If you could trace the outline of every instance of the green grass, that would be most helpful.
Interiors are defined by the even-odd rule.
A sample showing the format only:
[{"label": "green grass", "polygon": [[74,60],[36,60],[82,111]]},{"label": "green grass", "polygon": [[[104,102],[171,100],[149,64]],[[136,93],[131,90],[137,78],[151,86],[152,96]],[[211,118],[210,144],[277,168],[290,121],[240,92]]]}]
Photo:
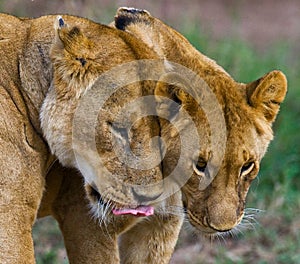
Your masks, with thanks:
[{"label": "green grass", "polygon": [[[256,228],[255,232],[245,232],[245,235],[233,240],[229,240],[228,244],[214,244],[209,254],[214,256],[213,263],[225,264],[234,263],[300,263],[300,237],[299,233],[300,223],[300,132],[300,90],[298,86],[300,82],[300,65],[292,51],[292,47],[286,44],[278,43],[266,51],[257,51],[242,41],[235,39],[211,40],[206,36],[191,28],[185,35],[201,52],[214,59],[221,65],[239,82],[249,82],[259,78],[269,71],[276,69],[282,70],[287,76],[289,84],[289,89],[287,97],[281,108],[280,113],[274,125],[275,137],[261,165],[261,170],[258,177],[253,183],[249,192],[247,206],[259,208],[265,210],[260,219],[260,224]],[[45,222],[41,221],[35,228],[34,233],[37,249],[37,263],[67,263],[61,250],[63,244],[59,235],[57,226],[47,222],[45,227],[41,229]],[[181,238],[180,245],[185,246],[191,242]],[[199,256],[191,264],[200,262],[200,257],[205,252],[199,252]],[[209,261],[201,259],[201,263],[210,263]]]},{"label": "green grass", "polygon": [[34,227],[33,236],[35,247],[35,256],[37,264],[51,264],[55,263],[62,264],[66,264],[68,263],[64,247],[63,239],[58,227],[58,223],[49,217],[47,217],[42,219],[38,220]]}]

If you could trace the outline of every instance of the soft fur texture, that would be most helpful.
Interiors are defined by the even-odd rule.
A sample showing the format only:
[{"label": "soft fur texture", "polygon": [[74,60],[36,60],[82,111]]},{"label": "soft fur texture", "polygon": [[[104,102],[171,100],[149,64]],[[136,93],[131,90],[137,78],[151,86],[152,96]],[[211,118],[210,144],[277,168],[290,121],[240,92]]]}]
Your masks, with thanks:
[{"label": "soft fur texture", "polygon": [[[240,223],[243,215],[245,199],[250,183],[257,174],[260,162],[272,137],[271,127],[286,93],[286,79],[281,72],[275,71],[250,84],[238,84],[217,64],[194,49],[184,37],[146,12],[133,9],[119,9],[115,24],[118,29],[109,28],[78,17],[63,16],[63,22],[52,15],[31,20],[4,15],[0,17],[1,88],[0,175],[0,263],[34,263],[33,247],[31,235],[32,226],[38,211],[38,216],[53,215],[58,221],[63,234],[70,263],[120,263],[149,263],[168,263],[174,248],[183,219],[180,209],[183,201],[189,220],[197,229],[209,234],[228,231]],[[189,84],[183,81],[170,86],[167,74],[160,83],[147,82],[129,85],[110,99],[104,107],[108,112],[100,113],[96,134],[97,151],[107,158],[107,167],[121,176],[126,183],[149,184],[157,182],[170,173],[176,164],[180,149],[178,133],[168,122],[149,117],[136,123],[131,146],[137,155],[158,150],[148,143],[150,138],[161,134],[168,150],[163,163],[163,176],[158,166],[150,171],[140,172],[124,169],[117,159],[108,140],[112,118],[129,99],[155,93],[161,106],[165,105],[162,96],[175,100],[192,118],[197,127],[201,139],[201,147],[197,160],[193,156],[185,163],[196,171],[182,189],[183,196],[178,192],[159,203],[153,203],[156,209],[155,214],[144,219],[131,216],[115,216],[109,211],[105,213],[98,208],[104,202],[104,211],[113,208],[105,206],[105,202],[113,203],[113,207],[121,207],[127,204],[120,196],[120,185],[102,198],[101,183],[96,176],[85,178],[85,188],[79,173],[72,148],[72,119],[79,99],[100,74],[119,64],[145,58],[167,60],[182,64],[197,73],[209,86],[217,98],[224,114],[227,132],[226,152],[221,168],[211,184],[203,190],[199,189],[201,178],[205,177],[206,167],[212,154],[209,125],[204,113],[192,98],[180,88]],[[133,194],[129,193],[128,205],[139,205]],[[96,217],[100,217],[100,222],[91,218],[89,206],[93,208]],[[146,202],[151,204],[151,198],[159,195],[160,187],[149,197]],[[119,196],[115,205],[109,197]],[[177,113],[173,114],[178,123],[182,122]],[[89,156],[84,161],[89,168]],[[141,146],[134,142],[148,142]],[[89,200],[84,199],[87,190]],[[46,182],[46,191],[43,195]]]},{"label": "soft fur texture", "polygon": [[[226,126],[226,139],[223,143],[226,147],[224,157],[217,174],[211,183],[204,189],[200,189],[202,182],[209,176],[210,170],[214,168],[211,163],[212,157],[218,156],[218,149],[212,148],[211,139],[211,129],[206,114],[193,97],[186,93],[183,88],[193,84],[193,80],[181,80],[180,76],[173,75],[165,76],[157,86],[155,93],[159,97],[163,96],[178,102],[181,106],[177,114],[172,113],[174,119],[182,112],[186,111],[192,118],[197,127],[199,136],[201,140],[199,153],[197,158],[191,157],[185,161],[189,166],[194,168],[194,173],[182,189],[184,206],[190,223],[204,234],[221,234],[236,229],[242,221],[244,214],[246,196],[251,182],[256,176],[259,170],[260,161],[264,155],[273,136],[271,127],[279,110],[279,105],[283,101],[287,91],[287,79],[281,71],[272,71],[258,80],[248,84],[237,83],[219,66],[215,62],[201,54],[180,34],[152,16],[146,11],[120,8],[115,19],[115,27],[130,33],[140,38],[146,44],[157,52],[160,57],[179,64],[191,69],[201,77],[214,93],[223,112]],[[161,123],[161,134],[167,146],[168,153],[163,162],[164,177],[170,174],[175,167],[180,153],[180,141],[179,134],[170,123],[162,118]],[[198,93],[202,92],[201,87],[198,87]],[[177,122],[185,122],[179,118]],[[170,82],[175,84],[170,87]],[[160,104],[164,104],[163,99]]]},{"label": "soft fur texture", "polygon": [[[31,233],[32,226],[37,216],[52,215],[57,219],[63,234],[70,263],[119,263],[118,242],[119,235],[144,219],[131,216],[115,216],[110,212],[111,208],[134,207],[146,204],[154,205],[157,211],[169,202],[154,204],[153,200],[161,194],[161,188],[155,188],[145,193],[139,193],[133,189],[124,194],[121,184],[113,185],[102,194],[103,184],[97,173],[88,173],[93,164],[92,158],[83,154],[82,166],[78,167],[72,143],[72,122],[79,100],[102,73],[120,64],[143,59],[157,59],[156,53],[131,34],[78,17],[66,16],[61,17],[47,16],[35,19],[22,19],[7,15],[1,14],[0,18],[1,88],[0,181],[1,202],[0,207],[0,263],[35,263]],[[160,166],[145,170],[130,168],[123,165],[114,152],[111,140],[111,133],[125,146],[130,145],[131,149],[138,158],[152,153],[160,156],[160,151],[151,139],[159,134],[159,123],[157,117],[149,116],[135,121],[129,134],[124,136],[122,120],[118,120],[117,126],[113,128],[115,115],[131,100],[154,93],[155,83],[150,81],[129,84],[120,89],[108,99],[98,117],[95,128],[95,141],[98,153],[102,156],[108,170],[116,175],[117,180],[136,185],[147,185],[162,180]],[[134,234],[136,241],[141,244],[140,258],[159,263],[161,259],[169,259],[176,242],[173,237],[178,235],[182,216],[164,215],[158,213],[146,222],[146,227],[151,223],[146,235],[145,229],[139,234]],[[180,192],[168,199],[180,204]],[[138,76],[144,70],[137,67],[128,69]],[[165,240],[165,247],[157,252],[156,247],[160,240]],[[83,169],[84,183],[77,171]],[[81,148],[75,150],[79,155],[84,152]],[[147,241],[147,251],[141,241]],[[110,76],[112,84],[117,76]],[[111,87],[95,87],[104,90]],[[89,201],[85,197],[85,188]],[[131,253],[137,255],[135,251]]]}]

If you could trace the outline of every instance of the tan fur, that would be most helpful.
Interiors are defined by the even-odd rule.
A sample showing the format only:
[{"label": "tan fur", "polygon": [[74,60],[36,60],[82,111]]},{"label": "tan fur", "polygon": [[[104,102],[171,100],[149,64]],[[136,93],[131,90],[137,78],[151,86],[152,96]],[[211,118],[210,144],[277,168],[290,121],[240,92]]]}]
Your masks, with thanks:
[{"label": "tan fur", "polygon": [[[174,248],[183,219],[180,210],[173,210],[182,206],[182,199],[187,210],[190,222],[200,230],[209,234],[230,229],[240,222],[243,214],[245,197],[251,181],[257,174],[260,161],[272,136],[271,124],[274,120],[286,92],[286,81],[283,74],[276,71],[249,85],[236,83],[220,66],[197,51],[178,33],[145,12],[119,10],[117,17],[124,19],[124,27],[119,30],[106,27],[78,17],[62,16],[68,27],[59,26],[54,15],[31,20],[4,15],[0,16],[1,90],[0,148],[1,152],[0,194],[0,263],[34,263],[31,229],[39,208],[38,216],[53,215],[57,220],[63,233],[70,263],[159,263],[168,263]],[[213,182],[205,190],[199,191],[199,176],[193,174],[189,181],[182,189],[183,196],[178,192],[156,205],[156,212],[154,216],[143,218],[127,216],[114,216],[109,212],[103,221],[91,218],[89,206],[97,213],[99,190],[102,195],[101,182],[96,175],[80,178],[72,146],[72,120],[79,100],[100,74],[119,64],[145,58],[150,59],[165,59],[179,63],[193,70],[207,82],[217,97],[224,112],[228,132],[226,154],[220,170]],[[175,165],[179,151],[178,133],[167,123],[160,121],[161,129],[155,118],[145,118],[136,123],[136,133],[132,135],[132,149],[139,155],[157,151],[156,147],[146,143],[141,146],[135,142],[148,142],[151,137],[161,134],[167,145],[168,153],[164,160],[162,176],[159,167],[146,171],[126,170],[117,159],[109,142],[110,129],[107,125],[122,106],[131,99],[154,93],[154,82],[144,82],[140,84],[132,84],[117,92],[105,105],[104,112],[100,112],[96,132],[97,151],[106,157],[107,167],[128,183],[151,184],[159,181],[170,172]],[[207,162],[211,154],[208,124],[203,111],[195,106],[195,101],[182,91],[173,93],[167,85],[158,83],[155,92],[181,102],[182,106],[192,117],[203,140],[200,152],[201,164]],[[114,206],[139,205],[133,194],[127,193],[125,197],[119,195],[121,186],[116,185],[103,199],[117,198]],[[241,167],[253,160],[256,166],[249,175],[240,176]],[[94,157],[84,156],[84,161],[88,171]],[[158,196],[161,189],[153,189],[153,197]],[[42,198],[45,181],[47,190]],[[190,167],[193,159],[186,162]],[[166,61],[165,68],[171,68]],[[86,191],[89,199],[85,199]]]},{"label": "tan fur", "polygon": [[[177,240],[167,238],[164,234],[177,237],[183,217],[164,214],[163,207],[167,202],[153,204],[158,213],[146,220],[132,216],[115,216],[109,211],[103,216],[98,209],[100,203],[98,190],[102,192],[103,186],[99,174],[88,174],[83,170],[83,180],[77,171],[81,169],[75,159],[72,141],[72,122],[79,100],[101,74],[122,63],[143,59],[157,59],[156,53],[130,34],[77,17],[63,16],[64,24],[55,16],[46,16],[35,19],[20,19],[12,16],[0,14],[0,44],[1,64],[0,91],[1,97],[0,168],[0,263],[34,263],[33,245],[31,235],[32,226],[37,216],[53,215],[59,223],[63,234],[70,263],[119,263],[118,237],[135,224],[137,230],[130,236],[124,236],[124,241],[131,241],[142,245],[142,251],[137,255],[140,263],[147,259],[149,263],[167,263]],[[159,166],[146,170],[138,170],[124,166],[113,151],[110,125],[118,111],[134,98],[153,94],[155,82],[146,81],[128,85],[111,96],[99,114],[95,137],[97,150],[102,156],[108,169],[127,184],[148,185],[163,179]],[[149,116],[136,121],[129,135],[130,147],[138,158],[149,153],[161,153],[156,144],[149,144],[151,138],[159,134],[158,118]],[[102,198],[104,202],[109,202],[112,207],[135,206],[146,203],[151,204],[152,199],[160,195],[161,188],[154,188],[148,197],[141,193],[138,200],[133,192],[122,194],[122,186],[116,185],[111,186]],[[83,155],[83,164],[88,171],[93,164],[93,157]],[[179,192],[170,198],[174,204],[180,204],[181,197]],[[124,254],[128,252],[126,242],[119,244]],[[161,250],[157,250],[157,246],[163,238]],[[139,69],[129,68],[139,76]],[[113,82],[118,76],[111,76]],[[99,89],[109,89],[109,87],[99,87]],[[81,149],[76,149],[77,153],[81,154]],[[119,134],[115,127],[113,133]],[[89,199],[84,198],[86,192]],[[45,186],[46,191],[42,199]],[[144,232],[147,227],[148,233]],[[137,252],[133,251],[132,256]]]},{"label": "tan fur", "polygon": [[[234,229],[243,219],[246,195],[251,182],[256,176],[259,170],[259,164],[267,149],[269,142],[273,138],[271,126],[278,112],[280,103],[284,100],[287,89],[287,82],[284,74],[279,71],[272,71],[253,83],[245,84],[235,82],[224,69],[198,51],[180,34],[157,19],[153,17],[146,11],[120,8],[115,19],[115,27],[130,33],[138,37],[157,52],[161,58],[180,64],[192,70],[201,77],[214,93],[223,112],[227,131],[227,137],[225,154],[219,170],[215,178],[205,189],[201,191],[201,183],[206,176],[207,171],[194,173],[182,189],[184,206],[190,223],[205,234],[213,234],[225,232]],[[198,157],[195,161],[192,156],[186,161],[189,167],[193,162],[203,168],[210,163],[211,157],[218,155],[217,150],[212,148],[210,140],[211,131],[208,122],[207,117],[196,101],[181,88],[189,86],[188,81],[192,84],[193,80],[181,80],[171,75],[163,78],[162,83],[158,84],[155,92],[157,96],[164,96],[180,103],[181,107],[179,113],[185,110],[192,118],[197,127],[201,145]],[[167,145],[168,153],[164,160],[163,170],[166,177],[175,168],[180,152],[179,132],[175,130],[170,123],[161,119],[161,134]],[[198,93],[202,92],[199,86]],[[172,81],[174,85],[169,85]]]}]

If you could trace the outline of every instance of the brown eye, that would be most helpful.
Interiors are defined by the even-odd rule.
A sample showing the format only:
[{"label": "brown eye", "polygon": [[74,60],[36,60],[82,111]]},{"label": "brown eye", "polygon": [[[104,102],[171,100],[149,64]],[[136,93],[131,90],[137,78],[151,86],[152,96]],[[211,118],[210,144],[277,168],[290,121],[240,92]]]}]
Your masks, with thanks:
[{"label": "brown eye", "polygon": [[197,163],[195,161],[193,164],[193,168],[195,173],[200,176],[203,176],[207,165],[207,163],[201,159],[199,159]]},{"label": "brown eye", "polygon": [[245,164],[244,164],[241,170],[241,176],[245,176],[252,172],[252,169],[253,171],[255,165],[254,162],[249,162]]}]

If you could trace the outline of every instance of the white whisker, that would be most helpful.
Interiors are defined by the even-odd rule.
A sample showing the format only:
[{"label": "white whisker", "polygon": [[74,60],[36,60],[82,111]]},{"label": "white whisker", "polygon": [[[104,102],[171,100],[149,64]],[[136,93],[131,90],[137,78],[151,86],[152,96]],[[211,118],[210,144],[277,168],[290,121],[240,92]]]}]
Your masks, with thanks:
[{"label": "white whisker", "polygon": [[185,222],[189,223],[184,225],[184,227],[188,233],[192,233],[197,236],[198,239],[203,240],[210,240],[212,244],[214,240],[215,241],[220,244],[223,244],[227,242],[226,238],[230,237],[237,240],[240,235],[244,236],[244,233],[249,230],[254,230],[254,232],[256,228],[259,224],[258,220],[259,214],[264,211],[262,210],[261,210],[253,208],[246,208],[245,211],[244,216],[240,224],[228,231],[224,232],[219,232],[212,234],[208,234],[199,230],[198,230],[192,225],[191,225],[186,216],[184,224]]},{"label": "white whisker", "polygon": [[[263,212],[263,210],[252,208],[246,208],[245,211],[244,216],[240,224],[235,227],[231,230],[229,231],[229,235],[235,238],[239,237],[238,236],[238,234],[244,235],[244,231],[253,230],[255,231],[257,225],[259,225],[259,223],[257,219],[259,213]],[[227,231],[225,234],[228,233]]]}]

